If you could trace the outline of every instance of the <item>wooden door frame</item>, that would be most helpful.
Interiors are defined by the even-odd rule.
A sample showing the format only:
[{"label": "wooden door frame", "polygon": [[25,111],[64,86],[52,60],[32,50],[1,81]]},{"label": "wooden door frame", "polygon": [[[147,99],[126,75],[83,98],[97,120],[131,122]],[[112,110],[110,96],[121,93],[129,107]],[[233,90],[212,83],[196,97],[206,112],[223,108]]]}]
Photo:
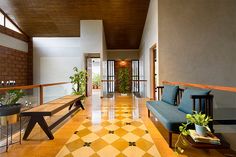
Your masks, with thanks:
[{"label": "wooden door frame", "polygon": [[155,61],[156,55],[154,50],[157,48],[157,44],[155,43],[152,47],[151,45],[150,52],[150,99],[155,100],[156,98],[155,93],[156,89],[154,88],[156,88],[155,79]]}]

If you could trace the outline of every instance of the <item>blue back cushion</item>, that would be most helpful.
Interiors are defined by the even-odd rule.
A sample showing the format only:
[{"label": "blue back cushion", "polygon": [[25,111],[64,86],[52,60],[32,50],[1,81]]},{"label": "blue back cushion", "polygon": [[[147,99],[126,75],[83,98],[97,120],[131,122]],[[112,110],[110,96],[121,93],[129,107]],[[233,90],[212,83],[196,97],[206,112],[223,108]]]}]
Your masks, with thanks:
[{"label": "blue back cushion", "polygon": [[[185,89],[184,94],[183,92],[182,98],[178,107],[179,110],[184,112],[188,114],[192,114],[193,110],[193,99],[190,97],[193,95],[208,95],[210,92],[210,90],[193,89]],[[196,111],[200,110],[199,109],[199,100],[196,99],[195,108]],[[204,99],[203,101],[202,99],[202,109],[204,109],[205,103]]]},{"label": "blue back cushion", "polygon": [[176,100],[179,87],[180,86],[165,85],[164,86],[164,87],[161,100],[169,104],[174,105],[175,105],[175,102]]}]

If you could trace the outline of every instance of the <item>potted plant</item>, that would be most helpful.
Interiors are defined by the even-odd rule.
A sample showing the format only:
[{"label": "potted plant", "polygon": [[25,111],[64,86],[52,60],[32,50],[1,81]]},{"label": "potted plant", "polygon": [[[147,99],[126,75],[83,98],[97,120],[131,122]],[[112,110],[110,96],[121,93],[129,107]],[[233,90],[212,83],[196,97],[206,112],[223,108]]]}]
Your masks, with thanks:
[{"label": "potted plant", "polygon": [[3,125],[6,125],[7,121],[12,121],[9,123],[13,123],[17,121],[17,115],[20,113],[21,105],[22,104],[18,103],[18,100],[24,96],[26,94],[22,91],[24,90],[10,90],[6,92],[5,95],[1,95],[0,98],[0,115],[1,119],[0,123]]},{"label": "potted plant", "polygon": [[180,141],[181,141],[182,145],[186,146],[187,144],[182,136],[186,136],[190,134],[189,129],[188,130],[189,125],[195,125],[195,129],[196,133],[202,136],[206,136],[207,132],[207,131],[211,131],[209,127],[208,126],[209,122],[213,120],[208,116],[206,114],[202,114],[200,111],[199,113],[195,111],[194,110],[193,114],[188,114],[186,115],[187,123],[183,123],[179,128],[180,132],[180,134],[177,141],[175,145],[175,152],[179,152],[183,153],[184,150],[181,147],[177,146]]},{"label": "potted plant", "polygon": [[95,74],[94,72],[92,80],[93,88],[95,89],[99,88],[101,82],[100,75],[99,74]]},{"label": "potted plant", "polygon": [[128,68],[121,68],[120,70],[119,68],[118,75],[119,90],[121,93],[121,95],[127,95],[127,94],[129,91],[129,80],[130,80],[129,76],[129,72]]},{"label": "potted plant", "polygon": [[76,67],[73,68],[74,72],[73,76],[70,76],[71,83],[73,84],[72,91],[73,89],[73,94],[76,95],[80,95],[84,96],[81,98],[84,99],[86,95],[86,80],[88,76],[88,74],[86,70],[80,70]]}]

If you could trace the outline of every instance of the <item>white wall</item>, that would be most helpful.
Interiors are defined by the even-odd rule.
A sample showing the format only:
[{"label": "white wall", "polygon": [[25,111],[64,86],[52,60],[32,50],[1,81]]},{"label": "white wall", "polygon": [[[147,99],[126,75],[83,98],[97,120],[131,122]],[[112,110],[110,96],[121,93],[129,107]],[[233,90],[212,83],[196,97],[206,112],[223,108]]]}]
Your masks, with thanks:
[{"label": "white wall", "polygon": [[144,87],[143,95],[145,95],[148,97],[150,97],[150,48],[155,44],[157,44],[158,38],[158,0],[150,0],[149,8],[147,16],[143,33],[139,49],[140,49],[140,79],[145,80],[147,80],[147,84],[145,89]]},{"label": "white wall", "polygon": [[[80,30],[81,28],[81,37],[59,37],[51,38],[35,37],[33,38],[34,54],[34,84],[42,83],[49,83],[65,81],[70,81],[69,78],[73,73],[73,67],[77,66],[78,68],[83,69],[85,68],[85,59],[84,54],[91,53],[103,53],[103,26],[101,20],[82,20]],[[70,87],[65,91],[69,93],[71,88]]]},{"label": "white wall", "polygon": [[2,33],[0,33],[0,45],[10,48],[25,52],[28,52],[28,43],[18,39]]},{"label": "white wall", "polygon": [[[100,72],[101,76],[101,80],[106,80],[107,78],[107,50],[106,52],[107,48],[105,35],[104,28],[103,31],[103,50],[100,56],[100,63],[101,67]],[[103,97],[107,92],[106,83],[101,83],[101,95],[99,96]]]}]

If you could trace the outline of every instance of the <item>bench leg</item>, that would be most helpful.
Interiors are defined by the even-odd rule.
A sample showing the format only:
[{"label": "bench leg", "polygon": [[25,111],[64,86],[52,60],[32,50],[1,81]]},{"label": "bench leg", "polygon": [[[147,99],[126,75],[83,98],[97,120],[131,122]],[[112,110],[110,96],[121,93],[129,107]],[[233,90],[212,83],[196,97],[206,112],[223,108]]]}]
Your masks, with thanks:
[{"label": "bench leg", "polygon": [[26,140],[34,127],[37,122],[36,121],[33,117],[30,117],[30,120],[28,124],[25,132],[23,138],[23,140]]},{"label": "bench leg", "polygon": [[45,120],[43,117],[44,116],[31,116],[30,120],[28,124],[25,132],[23,138],[23,140],[26,140],[34,127],[37,122],[43,130],[47,135],[50,140],[54,139],[54,137]]},{"label": "bench leg", "polygon": [[81,107],[83,111],[84,109],[85,111],[85,109],[81,101],[82,100],[78,100],[75,105]]},{"label": "bench leg", "polygon": [[43,117],[39,117],[38,122],[38,123],[43,130],[47,135],[50,140],[53,140],[54,138],[54,137],[46,122],[44,118]]},{"label": "bench leg", "polygon": [[73,106],[74,105],[76,104],[74,103],[70,105],[68,110],[70,111]]},{"label": "bench leg", "polygon": [[172,148],[172,132],[169,132],[169,138],[168,136],[169,140],[169,147]]},{"label": "bench leg", "polygon": [[148,116],[150,119],[150,110],[148,110]]}]

